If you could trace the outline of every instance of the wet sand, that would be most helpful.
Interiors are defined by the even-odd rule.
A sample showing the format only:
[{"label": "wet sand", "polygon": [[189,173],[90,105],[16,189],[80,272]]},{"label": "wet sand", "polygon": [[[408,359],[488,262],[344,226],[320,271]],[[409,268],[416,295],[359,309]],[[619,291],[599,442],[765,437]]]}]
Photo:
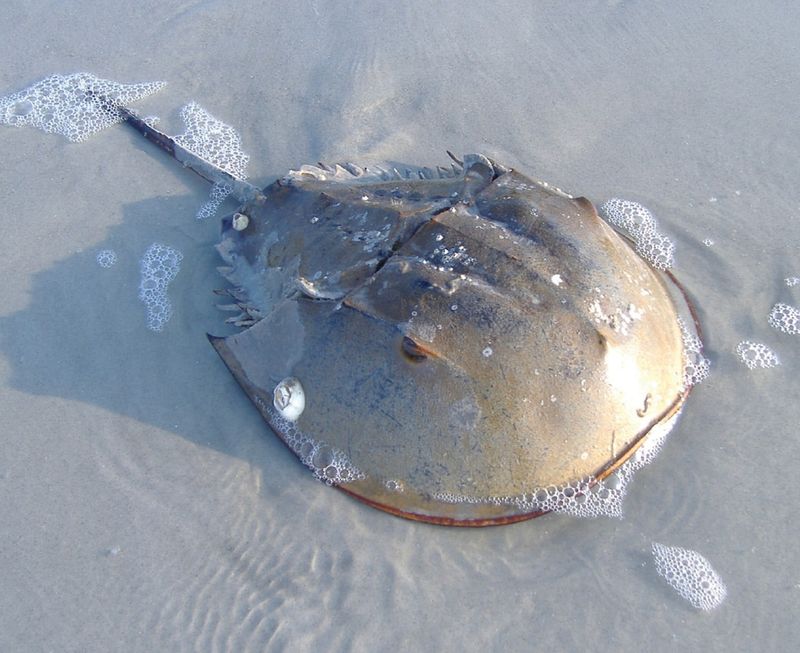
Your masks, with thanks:
[{"label": "wet sand", "polygon": [[[166,133],[180,132],[179,108],[192,99],[241,132],[253,183],[265,184],[304,162],[447,164],[445,150],[481,153],[599,203],[616,196],[644,203],[676,243],[677,274],[699,308],[712,375],[696,389],[660,457],[633,480],[623,519],[582,520],[555,515],[512,526],[471,531],[414,524],[374,511],[319,483],[269,431],[206,341],[205,332],[225,333],[211,290],[217,287],[216,222],[193,219],[209,188],[120,125],[76,145],[29,128],[1,127],[0,312],[0,524],[0,649],[19,651],[651,650],[784,651],[800,640],[800,556],[796,498],[798,337],[779,333],[766,323],[774,302],[800,305],[800,286],[788,288],[783,278],[800,274],[799,132],[793,125],[800,101],[800,9],[794,4],[671,3],[667,10],[630,2],[540,3],[393,3],[192,3],[179,6],[145,1],[110,11],[105,3],[7,2],[1,42],[0,96],[55,73],[86,71],[121,82],[168,80],[168,88],[136,104],[143,113],[160,115]],[[649,551],[652,540],[694,549],[706,556],[728,585],[728,600],[713,613],[697,612],[658,577]],[[140,258],[152,242],[164,243],[183,252],[182,268],[169,288],[175,314],[161,333],[150,332],[138,294]],[[733,352],[741,340],[765,342],[780,356],[781,367],[749,371]],[[116,250],[117,265],[101,269],[94,257],[102,249]]]}]

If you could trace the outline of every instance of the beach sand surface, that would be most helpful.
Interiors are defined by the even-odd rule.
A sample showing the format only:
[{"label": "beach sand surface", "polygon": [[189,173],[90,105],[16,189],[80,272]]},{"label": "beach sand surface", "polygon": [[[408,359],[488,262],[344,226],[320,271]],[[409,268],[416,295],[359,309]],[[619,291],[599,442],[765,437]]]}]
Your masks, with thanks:
[{"label": "beach sand surface", "polygon": [[[676,272],[699,309],[712,376],[697,388],[659,458],[632,482],[622,519],[548,516],[511,527],[452,529],[408,522],[369,508],[318,482],[269,430],[206,341],[205,333],[227,333],[215,304],[218,220],[194,220],[209,187],[121,125],[76,144],[31,128],[0,126],[0,650],[9,651],[787,651],[800,640],[800,559],[797,491],[800,338],[771,329],[766,318],[776,301],[800,306],[800,286],[789,288],[783,279],[800,273],[800,129],[800,5],[793,2],[458,2],[62,2],[6,0],[0,30],[0,96],[14,92],[52,74],[85,71],[122,83],[168,80],[166,89],[135,104],[143,114],[157,114],[166,133],[182,132],[178,109],[193,99],[241,133],[252,182],[263,185],[306,162],[448,164],[445,151],[481,153],[599,204],[615,196],[647,205],[676,244]],[[728,586],[728,599],[713,613],[697,612],[658,576],[649,550],[653,541],[694,549],[707,557]],[[162,332],[148,331],[138,292],[140,259],[153,241],[182,252],[181,270],[168,289],[175,313]],[[741,340],[764,342],[780,356],[781,366],[749,371],[735,356]],[[116,251],[118,264],[101,269],[94,257],[103,248]]]}]

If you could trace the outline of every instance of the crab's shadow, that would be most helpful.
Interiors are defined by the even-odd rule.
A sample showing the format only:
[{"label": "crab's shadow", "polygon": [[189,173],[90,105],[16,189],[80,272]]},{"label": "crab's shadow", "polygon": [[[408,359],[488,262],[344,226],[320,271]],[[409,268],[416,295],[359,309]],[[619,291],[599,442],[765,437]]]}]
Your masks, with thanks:
[{"label": "crab's shadow", "polygon": [[[220,220],[194,221],[198,195],[178,197],[157,197],[125,206],[121,223],[109,228],[105,240],[63,259],[31,277],[28,306],[17,312],[0,318],[0,347],[10,369],[8,383],[13,389],[27,394],[76,400],[164,429],[206,446],[241,457],[241,427],[269,432],[206,340],[207,331],[220,336],[232,332],[224,323],[225,315],[214,307],[221,300],[213,291],[226,285],[215,268],[221,262],[215,250]],[[145,307],[139,299],[140,261],[149,244],[160,242],[179,250],[183,255],[180,271],[168,289],[174,315],[160,333],[147,329]],[[115,250],[118,262],[106,270],[97,263],[96,254],[103,249]]]}]

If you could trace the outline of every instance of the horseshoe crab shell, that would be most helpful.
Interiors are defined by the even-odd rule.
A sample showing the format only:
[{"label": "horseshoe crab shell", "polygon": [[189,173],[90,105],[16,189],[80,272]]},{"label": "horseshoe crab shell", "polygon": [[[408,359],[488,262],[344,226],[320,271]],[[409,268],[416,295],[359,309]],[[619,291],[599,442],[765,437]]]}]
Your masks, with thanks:
[{"label": "horseshoe crab shell", "polygon": [[543,513],[533,497],[545,488],[563,488],[582,478],[603,478],[628,459],[654,429],[672,424],[684,401],[684,347],[677,318],[687,307],[668,277],[649,267],[620,235],[598,217],[593,205],[476,154],[445,170],[369,171],[353,166],[305,166],[264,189],[223,222],[220,250],[240,315],[232,320],[245,330],[210,342],[271,427],[319,478],[376,507],[412,519],[455,525],[483,525],[518,521]]}]

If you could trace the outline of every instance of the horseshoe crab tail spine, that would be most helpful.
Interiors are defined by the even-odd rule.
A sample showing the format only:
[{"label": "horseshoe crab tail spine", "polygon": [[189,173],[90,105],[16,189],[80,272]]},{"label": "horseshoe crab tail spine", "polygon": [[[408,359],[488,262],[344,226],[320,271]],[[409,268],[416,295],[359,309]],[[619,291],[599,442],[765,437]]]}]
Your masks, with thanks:
[{"label": "horseshoe crab tail spine", "polygon": [[119,112],[124,121],[151,142],[159,147],[172,157],[210,183],[224,185],[230,187],[232,195],[242,203],[263,200],[264,196],[258,188],[247,182],[237,178],[226,171],[214,165],[178,144],[172,137],[159,131],[137,116],[128,108],[110,99],[97,95],[98,99]]}]

